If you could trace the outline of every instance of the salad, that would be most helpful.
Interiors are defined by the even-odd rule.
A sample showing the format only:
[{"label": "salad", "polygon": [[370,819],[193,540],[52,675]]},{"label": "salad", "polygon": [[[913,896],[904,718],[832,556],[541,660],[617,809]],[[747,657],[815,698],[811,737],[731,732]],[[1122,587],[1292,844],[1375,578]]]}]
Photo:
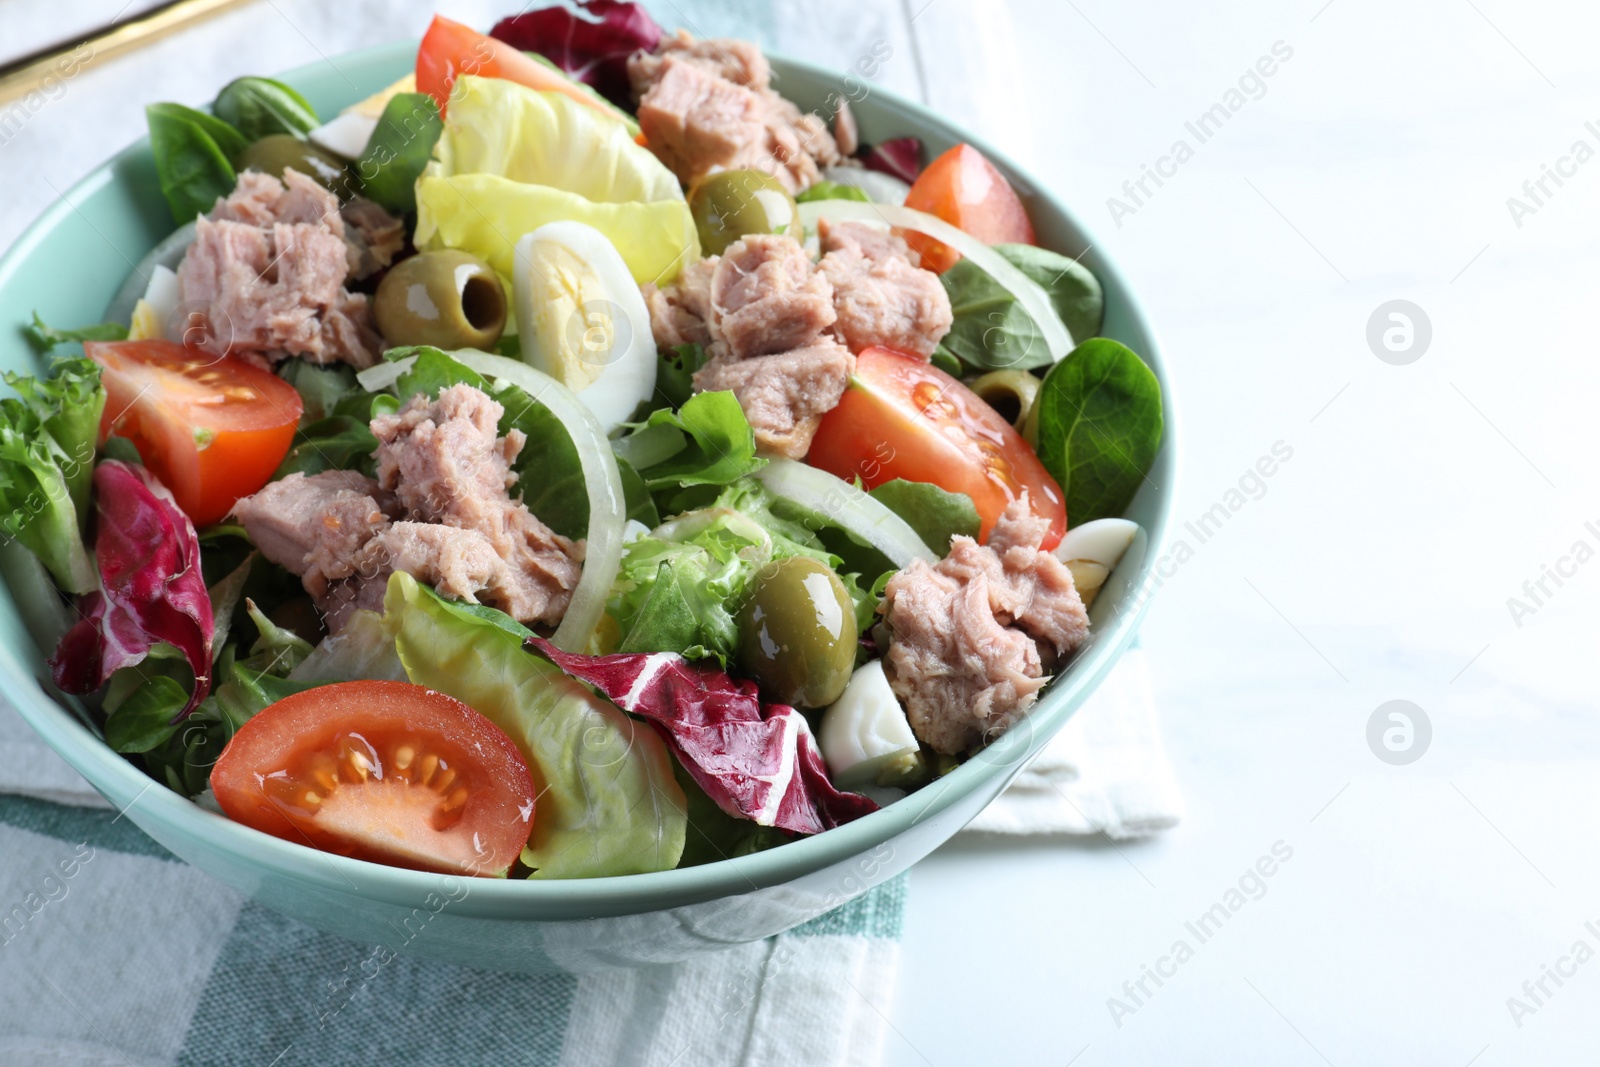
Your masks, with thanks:
[{"label": "salad", "polygon": [[175,230],[138,268],[108,322],[66,330],[35,319],[26,334],[50,363],[0,402],[0,564],[62,690],[153,780],[245,825],[310,847],[396,866],[490,877],[577,878],[656,871],[748,854],[857,819],[935,780],[1022,718],[1090,636],[1089,606],[1137,532],[1123,517],[1162,441],[1160,384],[1135,352],[1103,336],[1100,283],[1078,262],[1039,246],[1023,200],[978,149],[962,143],[929,160],[911,135],[864,143],[845,94],[808,113],[786,98],[755,44],[664,33],[637,4],[600,1],[510,16],[485,35],[440,16],[426,30],[413,74],[335,116],[320,115],[287,84],[240,77],[205,112],[166,102],[148,106],[151,152]]}]

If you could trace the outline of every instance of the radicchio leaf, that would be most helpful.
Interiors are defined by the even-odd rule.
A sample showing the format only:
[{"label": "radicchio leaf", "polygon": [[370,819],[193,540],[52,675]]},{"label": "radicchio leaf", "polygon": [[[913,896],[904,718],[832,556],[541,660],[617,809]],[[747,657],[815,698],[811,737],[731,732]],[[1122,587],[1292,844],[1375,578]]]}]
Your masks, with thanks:
[{"label": "radicchio leaf", "polygon": [[641,4],[608,0],[580,0],[581,13],[563,6],[555,6],[500,19],[489,35],[521,50],[535,52],[592,87],[611,102],[631,111],[631,89],[625,63],[634,52],[655,50],[663,32]]},{"label": "radicchio leaf", "polygon": [[909,183],[914,183],[922,170],[922,142],[918,137],[908,136],[883,141],[861,153],[859,157],[866,168],[888,174]]},{"label": "radicchio leaf", "polygon": [[568,674],[593,685],[623,709],[646,719],[654,726],[695,781],[728,814],[799,833],[812,834],[846,823],[878,809],[868,797],[836,790],[828,779],[820,750],[805,718],[791,706],[761,703],[754,682],[732,679],[706,661],[690,662],[679,654],[666,652],[591,656],[565,653],[536,636],[526,643]]},{"label": "radicchio leaf", "polygon": [[171,493],[142,467],[108,459],[95,468],[93,480],[97,516],[96,553],[101,588],[79,599],[80,620],[63,636],[50,663],[54,681],[65,693],[82,694],[101,687],[115,670],[141,662],[157,642],[168,642],[182,653],[195,674],[195,689],[174,722],[183,720],[209,693],[214,619],[210,599],[201,573],[199,542],[192,522],[174,503]]}]

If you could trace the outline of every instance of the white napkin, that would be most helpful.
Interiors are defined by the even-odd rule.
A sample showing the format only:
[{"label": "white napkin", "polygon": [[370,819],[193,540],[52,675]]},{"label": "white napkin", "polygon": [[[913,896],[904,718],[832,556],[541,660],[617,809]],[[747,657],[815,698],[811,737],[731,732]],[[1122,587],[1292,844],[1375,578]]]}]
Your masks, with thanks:
[{"label": "white napkin", "polygon": [[1118,840],[1150,835],[1173,827],[1183,816],[1182,798],[1160,734],[1144,651],[1136,646],[1128,651],[1097,690],[1005,792],[963,830],[967,833],[1006,835],[1090,835],[1100,833]]}]

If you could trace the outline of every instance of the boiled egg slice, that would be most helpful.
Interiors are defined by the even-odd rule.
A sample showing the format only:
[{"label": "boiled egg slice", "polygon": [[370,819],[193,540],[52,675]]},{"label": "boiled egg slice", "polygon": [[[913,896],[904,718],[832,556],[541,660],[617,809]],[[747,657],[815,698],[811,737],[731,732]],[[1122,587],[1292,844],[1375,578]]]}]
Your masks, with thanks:
[{"label": "boiled egg slice", "polygon": [[1073,576],[1074,584],[1086,608],[1091,606],[1097,594],[1128,548],[1139,529],[1136,523],[1122,518],[1103,518],[1070,528],[1055,550],[1055,555],[1064,562]]},{"label": "boiled egg slice", "polygon": [[919,745],[906,716],[886,677],[881,660],[872,660],[855,671],[841,696],[824,711],[818,734],[818,740],[834,784],[843,790],[872,783],[895,762],[916,757]]},{"label": "boiled egg slice", "polygon": [[596,228],[574,221],[557,221],[524,235],[515,246],[514,267],[515,318],[524,361],[570,387],[595,415],[608,433],[629,419],[654,393],[658,361],[648,313],[642,294],[616,247]]}]

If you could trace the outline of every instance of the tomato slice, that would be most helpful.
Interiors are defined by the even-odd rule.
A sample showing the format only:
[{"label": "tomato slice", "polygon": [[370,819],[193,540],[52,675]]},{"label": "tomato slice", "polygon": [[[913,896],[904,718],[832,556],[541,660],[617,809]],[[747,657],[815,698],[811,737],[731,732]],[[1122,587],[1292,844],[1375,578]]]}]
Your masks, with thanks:
[{"label": "tomato slice", "polygon": [[495,877],[504,876],[528,839],[537,797],[528,765],[508,736],[480,713],[460,701],[426,687],[398,681],[355,681],[317,687],[278,701],[248,720],[231,740],[210,774],[210,785],[227,817],[271,835],[334,853],[410,869]]},{"label": "tomato slice", "polygon": [[421,42],[416,63],[416,90],[431,95],[443,113],[457,77],[461,74],[506,79],[538,90],[559,92],[614,119],[623,117],[586,92],[560,72],[542,64],[509,44],[480,33],[461,23],[436,14]]},{"label": "tomato slice", "polygon": [[930,483],[971,496],[981,519],[980,540],[986,540],[1000,513],[1026,489],[1031,510],[1051,522],[1042,547],[1051,550],[1067,530],[1063,492],[1034,453],[1006,419],[955,378],[922,361],[887,348],[873,347],[858,354],[856,371],[837,406],[824,417],[805,461],[851,483],[859,477],[869,489],[896,478]]},{"label": "tomato slice", "polygon": [[234,357],[218,357],[165,340],[117,342],[86,342],[84,352],[100,366],[108,398],[100,429],[100,440],[115,434],[131,439],[146,466],[173,494],[179,507],[200,527],[223,518],[237,500],[265,486],[290,448],[304,405],[295,388],[277,376]]},{"label": "tomato slice", "polygon": [[[936,216],[987,244],[1008,243],[1037,244],[1036,236],[1024,206],[1006,179],[978,150],[964,143],[947,150],[923,171],[912,186],[905,201],[905,206]],[[923,234],[906,233],[907,242],[921,253],[923,267],[943,273],[962,257],[957,251]]]}]

